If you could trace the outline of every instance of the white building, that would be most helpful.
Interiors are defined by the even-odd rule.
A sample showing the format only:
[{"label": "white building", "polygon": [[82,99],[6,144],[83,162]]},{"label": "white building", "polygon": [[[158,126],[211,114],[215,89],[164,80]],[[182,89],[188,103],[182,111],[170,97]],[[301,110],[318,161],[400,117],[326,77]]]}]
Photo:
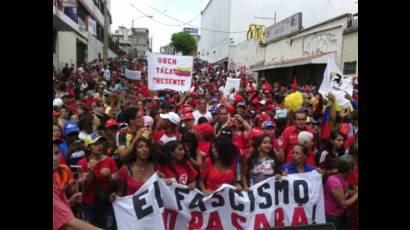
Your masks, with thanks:
[{"label": "white building", "polygon": [[[256,46],[253,47],[252,52],[240,49],[241,46],[255,43],[255,40],[249,40],[233,48],[235,56],[229,58],[235,62],[239,62],[252,72],[258,73],[258,76],[265,76],[269,82],[273,82],[290,83],[295,75],[298,82],[302,84],[312,82],[320,86],[328,58],[334,58],[340,69],[344,72],[344,64],[349,63],[356,65],[357,61],[357,27],[353,26],[352,14],[344,14],[304,29],[298,33],[286,36],[260,47],[259,49],[264,49],[264,52],[255,50]],[[256,57],[258,53],[264,53],[262,62],[260,56]],[[242,59],[247,55],[250,59]],[[354,73],[357,73],[354,67]]]},{"label": "white building", "polygon": [[[347,12],[357,12],[357,7],[356,0],[291,0],[293,1],[285,0],[210,0],[204,9],[201,13],[201,37],[198,43],[198,57],[213,63],[223,63],[227,66],[229,54],[229,46],[238,44],[246,40],[246,34],[250,24],[264,25],[268,27],[273,24],[275,20],[279,21],[298,12],[302,12],[303,16],[302,25],[306,28],[325,20]],[[259,16],[266,19],[258,18]]]},{"label": "white building", "polygon": [[[76,68],[79,62],[91,62],[94,60],[101,60],[103,56],[104,18],[104,9],[105,5],[102,0],[53,0],[53,35],[54,39],[53,44],[53,64],[57,70],[63,68],[65,63],[72,65]],[[109,26],[112,22],[110,12],[110,0],[107,0],[107,8],[109,20]],[[116,54],[110,49],[108,49],[108,57],[116,57]]]},{"label": "white building", "polygon": [[133,28],[129,29],[121,25],[117,31],[116,29],[113,35],[113,40],[118,43],[121,49],[125,52],[131,57],[143,58],[148,50],[150,50],[150,44],[151,40],[149,37],[149,28]]}]

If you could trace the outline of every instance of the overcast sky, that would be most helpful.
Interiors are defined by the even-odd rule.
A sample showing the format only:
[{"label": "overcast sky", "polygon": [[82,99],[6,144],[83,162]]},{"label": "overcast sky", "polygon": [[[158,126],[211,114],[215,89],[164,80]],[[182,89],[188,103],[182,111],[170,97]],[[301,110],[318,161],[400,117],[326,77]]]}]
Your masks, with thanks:
[{"label": "overcast sky", "polygon": [[[130,28],[132,24],[132,19],[134,19],[134,27],[145,27],[149,29],[149,33],[153,40],[153,52],[159,52],[160,47],[168,44],[173,33],[181,31],[185,27],[200,27],[200,12],[210,0],[111,0],[111,13],[113,22],[111,26],[111,33],[120,26],[124,26]],[[300,1],[300,5],[306,5],[314,2],[331,3],[329,9],[323,9],[327,15],[337,16],[343,13],[357,13],[357,0],[291,0],[292,5],[297,5]],[[278,14],[278,20],[282,19],[287,15],[292,13],[286,13],[286,9],[285,5]],[[190,23],[195,26],[186,25],[180,26],[168,26],[162,24],[177,25],[183,24],[178,21],[187,22],[196,17],[199,16]],[[159,23],[154,21],[144,16],[137,8],[147,15],[152,15],[154,20],[161,22]],[[179,20],[179,21],[174,20],[158,12],[159,11],[168,15]],[[274,0],[246,0],[249,1],[276,1]],[[294,7],[290,7],[289,11],[294,11]],[[284,0],[276,0],[285,2]],[[133,4],[136,8],[130,5]],[[311,25],[304,25],[305,27]],[[155,8],[157,11],[151,8]]]}]

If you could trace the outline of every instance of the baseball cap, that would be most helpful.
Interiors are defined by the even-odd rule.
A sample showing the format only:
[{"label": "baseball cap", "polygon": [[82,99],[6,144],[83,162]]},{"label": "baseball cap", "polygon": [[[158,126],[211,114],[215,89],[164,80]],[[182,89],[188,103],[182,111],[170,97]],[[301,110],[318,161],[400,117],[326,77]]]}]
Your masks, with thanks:
[{"label": "baseball cap", "polygon": [[147,127],[147,126],[151,127],[153,125],[153,121],[154,122],[152,117],[150,116],[145,116],[143,117],[144,119],[144,126]]},{"label": "baseball cap", "polygon": [[80,132],[79,126],[77,124],[74,120],[71,120],[67,121],[64,125],[64,133],[65,135],[69,135],[71,133],[76,132]]},{"label": "baseball cap", "polygon": [[276,126],[273,122],[272,120],[268,120],[264,122],[263,127],[265,129],[271,127],[276,127]]},{"label": "baseball cap", "polygon": [[212,97],[211,102],[218,102],[218,98],[216,97]]},{"label": "baseball cap", "polygon": [[184,116],[182,118],[183,121],[191,119],[192,119],[193,121],[194,117],[192,113],[188,113],[184,114]]},{"label": "baseball cap", "polygon": [[212,113],[210,114],[218,114],[219,113],[219,109],[216,107],[210,107],[212,108],[208,111]]},{"label": "baseball cap", "polygon": [[208,123],[203,123],[194,127],[196,131],[204,133],[207,136],[211,136],[213,132],[213,127]]},{"label": "baseball cap", "polygon": [[265,121],[270,120],[271,119],[269,115],[265,113],[262,113],[259,117],[259,122],[262,123]]},{"label": "baseball cap", "polygon": [[246,108],[246,104],[243,102],[241,102],[237,104],[237,107],[241,107]]},{"label": "baseball cap", "polygon": [[311,142],[313,139],[313,134],[309,132],[305,131],[301,131],[298,135],[297,137],[299,145],[300,144],[304,144],[306,142]]},{"label": "baseball cap", "polygon": [[95,144],[96,143],[100,140],[104,140],[104,137],[103,137],[97,133],[95,132],[92,133],[86,136],[84,142],[86,147],[87,147],[91,144]]},{"label": "baseball cap", "polygon": [[64,105],[62,104],[64,104],[62,99],[60,98],[55,98],[53,101],[53,106],[55,106],[60,107]]},{"label": "baseball cap", "polygon": [[108,128],[112,126],[119,126],[118,122],[114,119],[110,118],[112,119],[107,120],[105,123],[105,127]]},{"label": "baseball cap", "polygon": [[180,117],[174,112],[170,112],[165,114],[160,114],[160,116],[162,119],[166,119],[170,121],[172,123],[176,125],[178,125],[180,122]]}]

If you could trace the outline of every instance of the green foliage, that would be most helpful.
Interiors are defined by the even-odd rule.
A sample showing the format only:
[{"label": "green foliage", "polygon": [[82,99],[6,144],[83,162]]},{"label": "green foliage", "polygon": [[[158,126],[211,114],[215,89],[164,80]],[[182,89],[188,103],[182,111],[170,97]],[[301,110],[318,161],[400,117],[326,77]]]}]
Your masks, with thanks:
[{"label": "green foliage", "polygon": [[182,51],[183,55],[188,55],[195,49],[197,45],[195,40],[193,36],[190,34],[186,32],[180,32],[178,33],[174,33],[171,38],[171,44],[175,47],[177,51]]}]

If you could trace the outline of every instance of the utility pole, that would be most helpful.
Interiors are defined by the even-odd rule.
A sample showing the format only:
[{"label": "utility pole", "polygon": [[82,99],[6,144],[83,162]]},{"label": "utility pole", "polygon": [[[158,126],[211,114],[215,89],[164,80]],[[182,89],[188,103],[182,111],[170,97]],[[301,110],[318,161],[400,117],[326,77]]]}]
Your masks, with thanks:
[{"label": "utility pole", "polygon": [[274,24],[276,24],[276,10],[274,13]]},{"label": "utility pole", "polygon": [[103,56],[103,60],[104,64],[107,64],[108,48],[108,23],[109,23],[107,10],[108,4],[107,5],[107,0],[105,0],[104,11],[104,41]]}]

